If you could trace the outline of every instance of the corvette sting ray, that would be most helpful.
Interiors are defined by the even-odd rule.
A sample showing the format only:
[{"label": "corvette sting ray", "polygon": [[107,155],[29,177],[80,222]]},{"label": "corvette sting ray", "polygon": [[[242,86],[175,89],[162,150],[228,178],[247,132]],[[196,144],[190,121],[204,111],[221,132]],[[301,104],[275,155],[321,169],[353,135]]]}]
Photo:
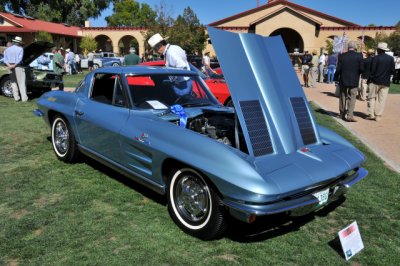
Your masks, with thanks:
[{"label": "corvette sting ray", "polygon": [[259,217],[279,213],[296,216],[313,212],[343,197],[350,187],[367,176],[367,171],[361,166],[365,159],[364,155],[345,139],[316,123],[280,37],[264,37],[253,34],[238,34],[207,28],[217,54],[232,96],[234,108],[222,106],[213,96],[197,73],[178,69],[141,66],[102,68],[88,74],[73,93],[56,91],[45,93],[37,102],[38,108],[33,112],[44,119],[51,129],[52,147],[58,159],[67,162],[73,162],[82,154],[93,158],[167,197],[169,215],[184,232],[204,240],[214,239],[222,236],[226,228],[228,215],[250,224]]}]

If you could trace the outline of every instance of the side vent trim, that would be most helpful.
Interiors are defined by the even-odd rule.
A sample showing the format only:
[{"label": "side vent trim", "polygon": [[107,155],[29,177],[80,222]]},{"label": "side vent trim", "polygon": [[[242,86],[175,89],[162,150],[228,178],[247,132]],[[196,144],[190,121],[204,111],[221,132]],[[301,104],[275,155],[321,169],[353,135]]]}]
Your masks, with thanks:
[{"label": "side vent trim", "polygon": [[307,145],[315,143],[317,141],[314,129],[312,123],[310,115],[308,112],[304,99],[305,98],[299,97],[292,97],[290,99],[295,116],[297,121],[304,145]]},{"label": "side vent trim", "polygon": [[273,153],[273,148],[270,136],[262,110],[259,100],[251,100],[249,101],[241,101],[239,102],[244,118],[249,135],[251,144],[253,151],[255,157]]}]

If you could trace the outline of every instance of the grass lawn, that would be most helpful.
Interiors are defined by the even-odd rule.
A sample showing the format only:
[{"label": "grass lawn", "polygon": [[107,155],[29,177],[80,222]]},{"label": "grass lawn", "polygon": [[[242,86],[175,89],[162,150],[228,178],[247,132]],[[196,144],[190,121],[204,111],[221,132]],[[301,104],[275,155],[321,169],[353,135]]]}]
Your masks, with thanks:
[{"label": "grass lawn", "polygon": [[31,112],[35,107],[35,102],[15,103],[13,99],[0,96],[0,158],[0,265],[232,265],[349,265],[342,256],[336,239],[338,231],[356,220],[359,226],[365,248],[351,260],[352,265],[398,265],[400,249],[400,174],[393,172],[365,146],[322,110],[314,108],[314,113],[319,123],[336,131],[348,139],[368,157],[364,166],[370,171],[369,176],[350,191],[342,205],[320,211],[315,214],[289,221],[286,217],[275,216],[262,219],[252,226],[234,222],[224,238],[210,242],[203,242],[180,231],[170,218],[163,198],[105,167],[88,159],[84,163],[66,164],[55,159],[49,139],[50,130],[41,119],[33,116]]},{"label": "grass lawn", "polygon": [[81,74],[67,75],[63,75],[64,86],[67,87],[75,88],[78,84],[89,72],[88,70],[83,70],[83,73]]},{"label": "grass lawn", "polygon": [[395,84],[391,83],[389,90],[389,93],[394,94],[400,94],[400,84]]}]

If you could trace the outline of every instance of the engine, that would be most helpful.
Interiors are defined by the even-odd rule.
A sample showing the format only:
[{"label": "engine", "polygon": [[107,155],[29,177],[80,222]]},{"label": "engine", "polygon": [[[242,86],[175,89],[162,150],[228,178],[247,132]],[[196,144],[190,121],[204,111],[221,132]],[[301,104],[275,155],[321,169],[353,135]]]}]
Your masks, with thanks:
[{"label": "engine", "polygon": [[234,143],[234,131],[235,129],[233,117],[231,117],[220,115],[208,116],[203,115],[195,118],[188,123],[188,128],[194,131],[198,132],[207,136],[223,143],[230,146]]}]

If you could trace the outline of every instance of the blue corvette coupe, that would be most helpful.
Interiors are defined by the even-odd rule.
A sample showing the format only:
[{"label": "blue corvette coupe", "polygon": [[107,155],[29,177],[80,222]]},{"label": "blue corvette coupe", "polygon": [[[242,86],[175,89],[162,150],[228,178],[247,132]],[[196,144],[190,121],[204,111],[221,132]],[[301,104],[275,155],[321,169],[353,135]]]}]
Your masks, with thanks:
[{"label": "blue corvette coupe", "polygon": [[303,215],[321,208],[342,197],[348,189],[367,175],[367,171],[361,166],[365,159],[362,153],[337,134],[317,125],[286,52],[281,37],[263,37],[253,34],[236,34],[209,28],[209,32],[231,92],[234,108],[225,107],[218,103],[198,74],[185,70],[139,66],[102,68],[89,73],[73,92],[52,91],[45,94],[39,99],[35,114],[44,118],[51,129],[52,146],[58,159],[67,162],[74,162],[81,153],[97,160],[161,194],[166,195],[169,213],[174,221],[183,231],[204,240],[220,237],[226,228],[227,215],[249,223],[254,222],[257,217],[279,213],[296,216]]}]

